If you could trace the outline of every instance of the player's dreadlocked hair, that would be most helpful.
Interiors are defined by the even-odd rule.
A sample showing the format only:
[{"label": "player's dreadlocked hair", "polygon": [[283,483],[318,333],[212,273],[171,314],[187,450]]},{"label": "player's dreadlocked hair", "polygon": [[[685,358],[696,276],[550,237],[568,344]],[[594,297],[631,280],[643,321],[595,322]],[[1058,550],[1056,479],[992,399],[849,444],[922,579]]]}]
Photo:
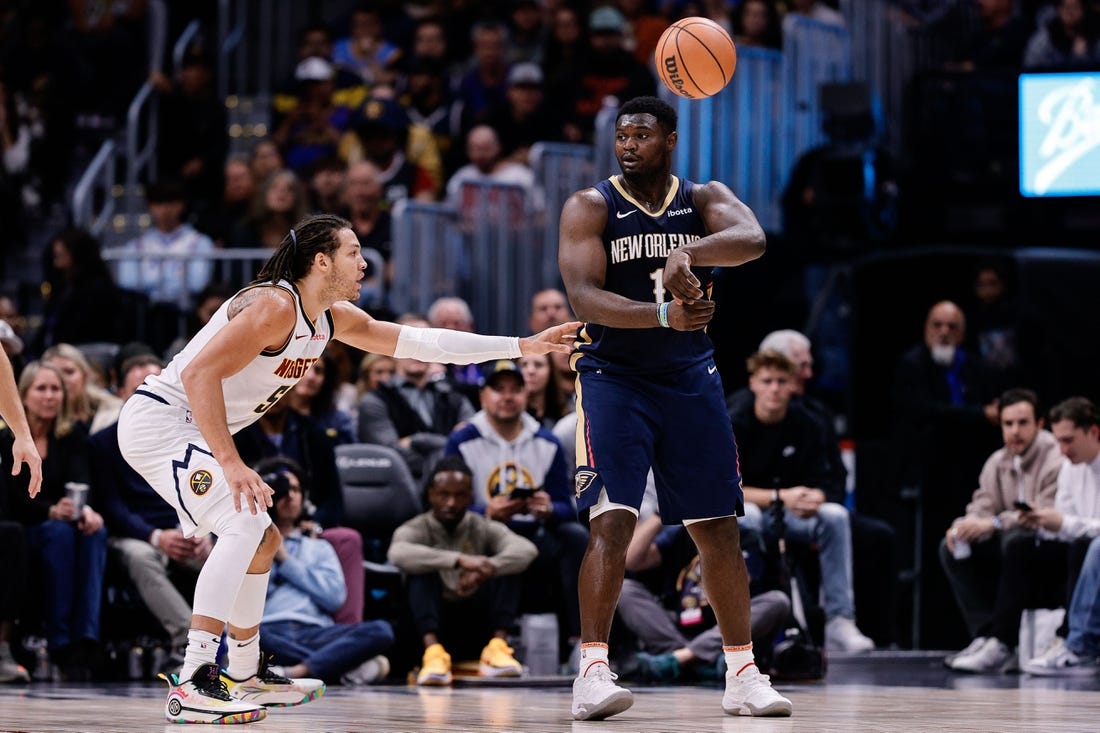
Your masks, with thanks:
[{"label": "player's dreadlocked hair", "polygon": [[274,253],[262,267],[252,284],[275,282],[281,279],[292,281],[298,280],[306,275],[316,254],[321,252],[331,257],[338,247],[336,232],[342,229],[352,229],[351,223],[342,217],[326,214],[313,216],[309,216],[299,221],[286,235]]}]

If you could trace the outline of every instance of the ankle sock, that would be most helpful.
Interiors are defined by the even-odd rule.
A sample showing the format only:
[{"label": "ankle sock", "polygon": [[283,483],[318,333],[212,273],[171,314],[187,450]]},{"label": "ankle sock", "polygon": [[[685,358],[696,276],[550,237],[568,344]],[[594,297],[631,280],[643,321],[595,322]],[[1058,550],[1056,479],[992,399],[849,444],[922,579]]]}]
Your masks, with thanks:
[{"label": "ankle sock", "polygon": [[188,633],[188,641],[185,653],[185,658],[179,680],[184,681],[190,680],[195,671],[202,665],[210,663],[216,664],[218,651],[220,643],[220,637],[199,629],[191,629]]},{"label": "ankle sock", "polygon": [[608,656],[609,648],[607,644],[596,642],[585,642],[580,645],[580,658],[578,676],[582,678],[586,676],[591,668],[599,664],[602,664],[609,667]]},{"label": "ankle sock", "polygon": [[228,647],[228,656],[227,673],[233,680],[245,680],[257,674],[260,660],[259,641],[259,634],[255,633],[247,639],[238,639],[230,638],[227,643]]},{"label": "ankle sock", "polygon": [[727,674],[731,672],[736,676],[747,668],[755,665],[752,642],[746,645],[733,645],[723,646],[723,650],[727,665]]}]

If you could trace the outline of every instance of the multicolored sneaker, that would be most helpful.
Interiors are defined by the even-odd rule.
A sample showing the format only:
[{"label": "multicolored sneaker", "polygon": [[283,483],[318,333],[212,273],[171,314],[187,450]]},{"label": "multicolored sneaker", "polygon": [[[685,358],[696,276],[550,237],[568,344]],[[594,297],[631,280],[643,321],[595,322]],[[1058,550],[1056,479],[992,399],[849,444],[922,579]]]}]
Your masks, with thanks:
[{"label": "multicolored sneaker", "polygon": [[505,640],[498,637],[493,637],[481,652],[479,663],[479,672],[480,676],[499,677],[519,677],[523,675],[522,665],[514,657],[514,650],[507,644]]},{"label": "multicolored sneaker", "polygon": [[270,666],[268,656],[261,654],[260,668],[257,674],[245,680],[237,680],[231,677],[223,670],[220,676],[228,688],[230,695],[235,699],[268,707],[289,707],[308,703],[322,696],[327,688],[322,680],[310,678],[289,678],[282,675]]},{"label": "multicolored sneaker", "polygon": [[181,683],[175,674],[166,675],[162,673],[157,676],[168,683],[169,691],[166,703],[166,720],[171,723],[242,724],[263,720],[268,714],[262,706],[237,700],[230,696],[216,664],[206,664],[199,667],[189,680]]},{"label": "multicolored sneaker", "polygon": [[437,643],[427,647],[423,655],[421,667],[417,677],[417,685],[428,686],[443,686],[450,685],[452,681],[451,658],[442,645]]}]

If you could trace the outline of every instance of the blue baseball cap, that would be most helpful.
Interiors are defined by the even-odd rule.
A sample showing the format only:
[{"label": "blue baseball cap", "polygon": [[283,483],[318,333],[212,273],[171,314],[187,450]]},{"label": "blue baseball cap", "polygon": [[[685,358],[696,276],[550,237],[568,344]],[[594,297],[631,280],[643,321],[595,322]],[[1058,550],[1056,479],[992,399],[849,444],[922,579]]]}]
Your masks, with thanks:
[{"label": "blue baseball cap", "polygon": [[503,377],[510,375],[517,379],[521,385],[526,384],[521,370],[515,361],[507,359],[499,359],[482,365],[480,387],[493,386]]}]

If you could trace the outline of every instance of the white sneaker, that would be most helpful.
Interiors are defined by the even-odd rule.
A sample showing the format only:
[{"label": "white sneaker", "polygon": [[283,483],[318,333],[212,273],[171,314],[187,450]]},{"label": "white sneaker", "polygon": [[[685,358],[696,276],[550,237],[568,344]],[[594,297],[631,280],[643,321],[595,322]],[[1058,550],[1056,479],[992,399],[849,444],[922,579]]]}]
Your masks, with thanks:
[{"label": "white sneaker", "polygon": [[827,651],[852,652],[868,652],[874,649],[874,642],[860,631],[852,619],[837,616],[831,619],[826,623],[825,632],[825,646]]},{"label": "white sneaker", "polygon": [[742,670],[739,675],[728,669],[726,675],[726,687],[722,702],[723,709],[727,714],[743,716],[772,716],[783,717],[792,715],[793,707],[791,701],[783,697],[771,686],[769,676],[763,675],[754,664]]},{"label": "white sneaker", "polygon": [[351,686],[361,686],[371,684],[386,677],[390,670],[390,663],[387,657],[380,654],[365,661],[355,668],[345,673],[341,678],[341,684]]},{"label": "white sneaker", "polygon": [[20,681],[23,682],[29,682],[31,678],[27,669],[21,665],[13,658],[9,656],[0,656],[0,683]]},{"label": "white sneaker", "polygon": [[630,691],[613,683],[617,678],[606,663],[601,663],[590,666],[585,676],[576,678],[573,685],[572,717],[577,720],[600,720],[624,711],[633,705],[633,697]]},{"label": "white sneaker", "polygon": [[972,654],[985,644],[989,637],[980,636],[973,639],[968,646],[961,650],[952,654],[947,655],[944,659],[944,665],[950,669],[955,659]]},{"label": "white sneaker", "polygon": [[1100,669],[1100,662],[1096,659],[1078,655],[1064,645],[1064,640],[1057,638],[1053,644],[1041,655],[1023,665],[1022,670],[1029,674],[1037,676],[1063,676],[1067,677],[1095,675]]},{"label": "white sneaker", "polygon": [[235,699],[270,707],[289,707],[307,703],[322,696],[327,688],[322,680],[310,678],[288,678],[269,665],[263,657],[257,674],[245,680],[236,680],[223,671],[221,675],[222,680],[228,688],[229,694]]},{"label": "white sneaker", "polygon": [[166,720],[171,723],[240,724],[263,720],[268,714],[262,705],[239,701],[230,696],[215,664],[206,664],[199,667],[189,680],[181,683],[174,674],[170,675],[158,674],[169,684],[169,692],[166,702]]},{"label": "white sneaker", "polygon": [[952,670],[976,673],[999,672],[1009,662],[1013,652],[1008,646],[994,637],[989,637],[981,646],[971,653],[957,656],[950,666]]}]

